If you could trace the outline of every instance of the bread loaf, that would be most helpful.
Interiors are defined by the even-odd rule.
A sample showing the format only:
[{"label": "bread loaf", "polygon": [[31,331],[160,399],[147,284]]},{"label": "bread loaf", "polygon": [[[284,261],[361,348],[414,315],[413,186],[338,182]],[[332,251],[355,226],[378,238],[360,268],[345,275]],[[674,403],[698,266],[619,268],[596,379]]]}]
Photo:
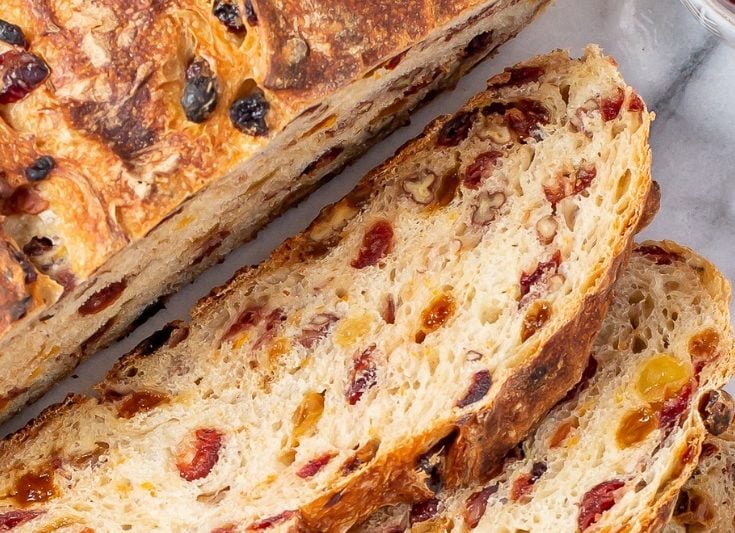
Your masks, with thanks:
[{"label": "bread loaf", "polygon": [[264,224],[382,136],[406,120],[407,111],[458,79],[465,71],[528,23],[549,0],[489,0],[386,2],[264,0],[4,0],[0,12],[0,138],[0,264],[6,274],[0,282],[0,421],[42,392],[83,358],[127,331],[134,319],[154,311],[164,297],[253,234]]},{"label": "bread loaf", "polygon": [[[647,242],[635,249],[629,266],[616,285],[614,300],[595,344],[582,381],[545,418],[529,437],[507,457],[505,465],[490,482],[459,491],[442,491],[428,500],[383,509],[355,531],[492,532],[659,531],[668,521],[680,490],[703,454],[694,479],[688,482],[678,504],[680,524],[710,514],[722,525],[724,516],[729,511],[729,527],[717,531],[732,531],[732,503],[721,512],[714,509],[732,499],[732,475],[721,476],[722,462],[732,461],[732,443],[704,441],[709,432],[720,435],[732,420],[734,405],[727,394],[719,390],[735,371],[735,356],[729,313],[730,286],[715,267],[686,249],[669,242]],[[697,497],[692,486],[705,481],[712,489]]]},{"label": "bread loaf", "polygon": [[[608,304],[613,281],[628,256],[634,231],[649,217],[654,202],[647,140],[651,116],[608,57],[592,46],[580,60],[560,51],[508,68],[454,115],[441,117],[382,166],[370,172],[348,197],[325,210],[305,232],[287,241],[264,264],[243,271],[196,306],[191,323],[170,324],[126,356],[97,388],[99,398],[73,397],[0,445],[0,513],[32,512],[28,529],[52,527],[185,531],[264,529],[290,526],[342,532],[374,509],[401,499],[430,497],[439,483],[451,486],[491,474],[500,460],[579,379]],[[44,497],[28,500],[26,487],[39,482]]]}]

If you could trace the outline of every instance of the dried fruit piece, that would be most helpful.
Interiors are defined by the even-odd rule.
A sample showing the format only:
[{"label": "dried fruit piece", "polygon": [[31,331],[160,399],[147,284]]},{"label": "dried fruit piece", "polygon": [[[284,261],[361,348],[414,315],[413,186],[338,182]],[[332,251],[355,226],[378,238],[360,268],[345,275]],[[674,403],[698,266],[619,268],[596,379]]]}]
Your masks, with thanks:
[{"label": "dried fruit piece", "polygon": [[36,159],[31,165],[25,169],[25,176],[30,181],[39,181],[45,179],[48,175],[55,167],[56,163],[53,157],[45,155]]},{"label": "dried fruit piece", "polygon": [[322,314],[315,315],[307,326],[303,328],[301,335],[298,342],[307,349],[313,348],[319,341],[325,337],[333,325],[338,319],[336,315],[329,313],[320,313]]},{"label": "dried fruit piece", "polygon": [[30,257],[38,257],[44,255],[52,250],[54,246],[53,241],[47,237],[33,236],[30,241],[23,246],[23,252]]},{"label": "dried fruit piece", "polygon": [[725,432],[731,425],[735,411],[735,403],[730,395],[725,390],[712,390],[703,395],[700,401],[698,409],[707,430],[711,435],[717,436]]},{"label": "dried fruit piece", "polygon": [[543,67],[529,66],[513,68],[505,68],[504,72],[492,78],[488,81],[488,87],[498,88],[503,87],[510,87],[524,85],[529,83],[538,81],[544,73]]},{"label": "dried fruit piece", "polygon": [[541,300],[536,300],[525,315],[521,330],[521,339],[524,343],[546,324],[550,318],[552,313],[551,306],[548,302]]},{"label": "dried fruit piece", "polygon": [[250,525],[248,528],[249,531],[259,531],[267,529],[279,524],[285,522],[295,515],[297,511],[285,511],[283,512],[271,517],[263,519]]},{"label": "dried fruit piece", "polygon": [[638,377],[636,383],[636,389],[642,398],[650,403],[660,403],[674,396],[689,380],[692,374],[690,365],[669,354],[662,354],[650,358],[644,363],[638,372]]},{"label": "dried fruit piece", "polygon": [[308,391],[304,396],[302,401],[295,411],[292,417],[293,425],[292,437],[296,439],[312,431],[315,426],[321,417],[324,409],[324,397],[323,393],[319,393],[312,391]]},{"label": "dried fruit piece", "polygon": [[365,391],[375,386],[377,381],[377,372],[375,363],[372,356],[375,346],[375,344],[363,351],[354,361],[350,379],[350,384],[346,392],[346,397],[350,405],[355,405],[361,398]]},{"label": "dried fruit piece", "polygon": [[51,72],[48,65],[37,56],[24,50],[12,49],[0,55],[0,104],[12,103],[20,100],[44,82]]},{"label": "dried fruit piece", "polygon": [[243,22],[239,7],[237,3],[231,0],[214,0],[212,11],[213,15],[231,32],[241,36],[246,34],[246,28]]},{"label": "dried fruit piece", "polygon": [[619,116],[625,97],[624,92],[622,88],[617,88],[615,94],[610,97],[601,99],[600,104],[600,109],[603,120],[606,122],[613,120]]},{"label": "dried fruit piece", "polygon": [[328,464],[335,455],[332,453],[326,453],[316,458],[311,460],[300,468],[295,474],[302,479],[306,479],[314,476]]},{"label": "dried fruit piece", "polygon": [[556,273],[561,263],[561,253],[558,249],[548,262],[539,262],[536,268],[531,274],[521,273],[520,281],[521,297],[523,298],[531,292],[532,288],[541,282],[551,273]]},{"label": "dried fruit piece", "polygon": [[223,340],[227,340],[231,339],[241,332],[257,324],[263,317],[263,308],[260,306],[249,306],[240,313],[237,318],[224,335]]},{"label": "dried fruit piece", "polygon": [[556,448],[566,440],[573,429],[578,427],[579,422],[577,418],[574,417],[561,423],[555,432],[551,437],[548,444],[550,449]]},{"label": "dried fruit piece", "polygon": [[351,262],[352,267],[359,269],[374,265],[391,251],[393,246],[393,229],[390,223],[384,220],[380,220],[373,224],[364,235],[361,248],[356,259]]},{"label": "dried fruit piece", "polygon": [[28,48],[28,42],[21,28],[16,25],[1,19],[0,20],[0,41],[6,42],[6,43],[24,48]]},{"label": "dried fruit piece", "polygon": [[486,396],[492,384],[491,373],[487,370],[483,370],[474,374],[471,385],[463,398],[457,403],[457,407],[462,408],[479,401]]},{"label": "dried fruit piece", "polygon": [[644,255],[653,261],[658,265],[668,265],[677,260],[681,260],[682,258],[679,254],[667,251],[660,247],[655,245],[647,245],[645,246],[640,246],[635,249],[637,253]]},{"label": "dried fruit piece", "polygon": [[87,316],[95,314],[107,308],[115,302],[122,294],[127,286],[127,281],[122,280],[114,282],[94,293],[78,308],[78,313],[83,316]]},{"label": "dried fruit piece", "polygon": [[657,426],[656,416],[649,406],[645,406],[634,410],[625,415],[619,424],[616,436],[616,440],[620,448],[624,449],[642,442]]},{"label": "dried fruit piece", "polygon": [[544,193],[547,199],[552,205],[553,212],[556,212],[556,207],[559,202],[568,197],[579,193],[585,190],[589,187],[596,176],[596,167],[593,165],[582,165],[575,172],[571,173],[566,172],[560,173],[551,183],[544,183],[543,187]]},{"label": "dried fruit piece", "polygon": [[531,471],[516,478],[512,486],[510,494],[510,498],[515,501],[530,493],[534,485],[547,470],[547,465],[542,462],[535,462],[532,466]]},{"label": "dried fruit piece", "polygon": [[479,154],[471,164],[466,168],[463,182],[464,186],[470,189],[478,189],[484,179],[488,177],[496,167],[499,159],[503,156],[502,152],[495,150],[491,150],[486,152]]},{"label": "dried fruit piece", "polygon": [[188,67],[185,74],[185,84],[183,93],[180,102],[188,120],[195,123],[202,123],[207,119],[216,107],[218,98],[217,85],[217,81],[211,70],[209,63],[204,58],[196,58]]},{"label": "dried fruit piece", "polygon": [[603,513],[613,507],[615,503],[615,492],[622,488],[626,484],[620,480],[609,480],[601,483],[595,486],[585,493],[580,504],[580,509],[578,517],[578,524],[581,531],[585,530],[598,521]]},{"label": "dried fruit piece", "polygon": [[678,421],[681,415],[689,405],[692,397],[693,389],[691,382],[685,385],[678,393],[677,395],[666,400],[661,408],[659,418],[659,427],[663,429],[671,429]]},{"label": "dried fruit piece", "polygon": [[392,295],[389,294],[385,297],[383,309],[381,311],[381,316],[386,323],[387,324],[394,324],[396,316],[396,308],[395,301]]},{"label": "dried fruit piece", "polygon": [[348,475],[355,471],[362,466],[370,462],[376,455],[380,445],[380,441],[376,439],[371,439],[366,444],[359,448],[355,455],[346,461],[342,467],[341,471],[343,476]]},{"label": "dried fruit piece", "polygon": [[223,435],[219,430],[208,428],[202,428],[196,430],[194,434],[194,454],[190,461],[186,461],[181,457],[176,464],[181,477],[187,481],[194,481],[208,476],[212,469],[219,460],[219,451],[222,445],[222,439]]},{"label": "dried fruit piece", "polygon": [[541,140],[539,126],[549,122],[549,112],[540,102],[528,99],[520,99],[509,107],[505,113],[505,119],[510,129],[515,132],[521,141],[532,137],[537,140]]},{"label": "dried fruit piece", "polygon": [[633,92],[628,103],[628,111],[635,112],[639,112],[645,110],[645,105],[642,99],[637,93]]},{"label": "dried fruit piece", "polygon": [[497,492],[498,488],[498,484],[495,484],[476,492],[469,497],[466,503],[464,514],[465,521],[470,529],[474,529],[479,523],[485,513],[489,497]]},{"label": "dried fruit piece", "polygon": [[45,470],[38,473],[29,472],[22,475],[15,481],[13,493],[13,498],[22,505],[47,501],[58,494],[54,482],[54,475],[52,470]]},{"label": "dried fruit piece", "polygon": [[411,525],[429,520],[437,514],[439,501],[435,498],[433,498],[420,502],[414,503],[411,508],[410,515],[410,523]]},{"label": "dried fruit piece", "polygon": [[440,146],[449,147],[456,146],[465,139],[466,139],[473,124],[476,111],[462,111],[456,114],[440,128],[436,143]]},{"label": "dried fruit piece", "polygon": [[422,328],[426,333],[434,331],[445,324],[453,315],[456,310],[456,303],[454,299],[451,295],[446,294],[435,298],[426,309],[423,310],[421,317]]},{"label": "dried fruit piece", "polygon": [[236,129],[244,133],[254,136],[263,136],[268,134],[268,127],[266,119],[270,106],[262,90],[256,89],[249,94],[239,98],[232,103],[229,112],[230,119]]},{"label": "dried fruit piece", "polygon": [[478,203],[471,216],[472,223],[479,226],[486,225],[494,220],[499,210],[507,201],[506,195],[501,191],[491,192],[483,191],[478,196]]},{"label": "dried fruit piece", "polygon": [[43,514],[43,511],[37,510],[14,510],[0,514],[0,531],[8,531],[29,521]]},{"label": "dried fruit piece", "polygon": [[717,357],[720,341],[720,334],[712,328],[708,328],[699,332],[690,338],[688,345],[688,351],[694,365],[695,371],[695,375],[699,375],[701,371],[706,365]]},{"label": "dried fruit piece", "polygon": [[252,0],[245,0],[244,5],[244,10],[246,21],[252,26],[258,26],[258,20],[257,15],[252,4]]},{"label": "dried fruit piece", "polygon": [[442,177],[437,188],[435,198],[433,205],[436,207],[445,207],[451,202],[455,195],[459,182],[459,178],[456,171],[450,171]]},{"label": "dried fruit piece", "polygon": [[278,329],[281,323],[286,320],[286,316],[281,308],[276,308],[267,315],[263,321],[264,325],[263,330],[251,347],[254,350],[258,350],[273,340]]},{"label": "dried fruit piece", "polygon": [[136,391],[126,395],[118,407],[118,416],[122,418],[129,419],[142,412],[146,412],[167,401],[167,397],[159,393],[147,391]]}]

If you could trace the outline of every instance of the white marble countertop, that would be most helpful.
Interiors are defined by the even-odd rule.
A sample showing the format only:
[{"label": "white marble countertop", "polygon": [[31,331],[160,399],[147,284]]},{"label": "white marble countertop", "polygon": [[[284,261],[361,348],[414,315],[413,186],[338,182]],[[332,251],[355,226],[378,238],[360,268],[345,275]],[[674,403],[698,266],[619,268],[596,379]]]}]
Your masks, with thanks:
[{"label": "white marble countertop", "polygon": [[[735,51],[708,34],[679,2],[671,0],[559,0],[537,22],[501,49],[498,55],[482,63],[450,93],[443,94],[414,116],[411,125],[398,131],[375,147],[351,167],[325,185],[307,200],[275,221],[252,242],[231,254],[225,262],[212,268],[169,300],[167,307],[126,338],[82,364],[72,376],[58,385],[43,399],[0,427],[0,437],[19,428],[51,403],[61,401],[69,392],[85,392],[104,375],[113,363],[141,340],[171,320],[187,318],[189,308],[212,287],[223,283],[241,266],[261,261],[281,241],[306,226],[324,205],[335,201],[345,194],[364,173],[390,155],[406,140],[418,134],[435,115],[454,111],[473,94],[483,89],[485,80],[505,66],[554,48],[568,48],[577,56],[586,43],[596,42],[617,59],[628,83],[633,85],[657,114],[651,138],[654,155],[654,177],[661,184],[663,195],[661,212],[642,237],[672,239],[695,249],[715,262],[730,279],[735,279],[735,239],[732,235],[735,227]],[[728,387],[735,393],[735,381]]]}]

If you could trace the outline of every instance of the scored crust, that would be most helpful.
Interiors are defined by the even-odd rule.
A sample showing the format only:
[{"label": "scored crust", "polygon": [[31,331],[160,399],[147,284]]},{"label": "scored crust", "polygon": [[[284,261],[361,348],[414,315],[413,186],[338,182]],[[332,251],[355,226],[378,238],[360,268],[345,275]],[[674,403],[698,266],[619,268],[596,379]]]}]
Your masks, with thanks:
[{"label": "scored crust", "polygon": [[[15,507],[23,480],[47,471],[51,455],[65,475],[51,474],[55,486],[30,523],[36,527],[61,521],[103,529],[127,522],[139,527],[256,529],[295,520],[316,530],[342,531],[381,505],[430,494],[435,476],[452,485],[483,474],[579,379],[591,343],[603,317],[614,278],[627,257],[632,236],[651,206],[650,153],[646,140],[651,116],[600,50],[591,46],[582,59],[572,60],[564,51],[537,57],[490,80],[489,87],[454,115],[437,119],[421,136],[372,173],[345,199],[324,211],[305,232],[283,244],[266,263],[243,272],[196,306],[191,324],[174,324],[146,340],[97,387],[101,399],[87,399],[0,444],[1,506]],[[99,479],[103,479],[122,499],[104,498],[105,513],[75,504],[80,500],[102,504]],[[55,443],[70,427],[82,427],[74,442]],[[444,469],[423,464],[438,450]],[[490,149],[498,151],[497,164],[484,167]],[[536,393],[519,399],[517,389]]]}]

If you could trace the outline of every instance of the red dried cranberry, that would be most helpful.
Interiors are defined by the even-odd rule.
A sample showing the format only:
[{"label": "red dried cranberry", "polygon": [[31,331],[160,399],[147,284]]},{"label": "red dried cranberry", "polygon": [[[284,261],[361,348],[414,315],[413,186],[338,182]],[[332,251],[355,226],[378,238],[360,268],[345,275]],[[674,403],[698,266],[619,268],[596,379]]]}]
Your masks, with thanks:
[{"label": "red dried cranberry", "polygon": [[185,74],[186,81],[180,102],[183,109],[188,120],[195,123],[201,123],[206,120],[216,107],[218,98],[216,77],[214,77],[208,62],[201,58],[196,58],[188,67]]},{"label": "red dried cranberry", "polygon": [[600,102],[600,108],[602,117],[605,122],[613,120],[618,117],[624,101],[624,92],[621,88],[617,88],[615,95],[609,98],[603,98]]},{"label": "red dried cranberry", "polygon": [[261,334],[253,344],[253,349],[256,350],[260,348],[269,342],[274,338],[279,326],[287,317],[281,308],[275,309],[265,317],[264,324],[264,328]]},{"label": "red dried cranberry", "polygon": [[231,32],[237,35],[242,35],[246,34],[246,28],[243,22],[238,4],[236,2],[229,0],[214,0],[212,11],[213,15]]},{"label": "red dried cranberry", "polygon": [[420,502],[412,504],[410,515],[410,523],[411,525],[429,520],[437,514],[439,501],[434,498]]},{"label": "red dried cranberry", "polygon": [[245,0],[244,7],[245,17],[248,23],[252,26],[258,26],[258,18],[256,13],[253,7],[251,0]]},{"label": "red dried cranberry", "polygon": [[487,369],[474,374],[471,384],[465,396],[457,403],[457,407],[463,408],[480,400],[486,396],[492,384],[491,374]]},{"label": "red dried cranberry", "polygon": [[680,255],[676,253],[667,251],[660,247],[655,245],[646,245],[644,246],[640,246],[635,249],[637,253],[644,255],[653,261],[658,265],[670,265],[676,260],[681,259]]},{"label": "red dried cranberry", "polygon": [[263,136],[268,134],[268,127],[266,119],[270,106],[262,90],[256,89],[248,95],[239,98],[232,103],[229,112],[230,119],[236,129],[244,133],[254,136]]},{"label": "red dried cranberry", "polygon": [[486,50],[493,41],[493,31],[486,31],[488,32],[483,32],[473,37],[464,48],[464,54],[468,57],[478,54]]},{"label": "red dried cranberry", "polygon": [[92,294],[78,309],[78,313],[83,316],[88,316],[99,312],[107,308],[115,302],[122,294],[127,286],[127,282],[123,280],[112,283],[100,290]]},{"label": "red dried cranberry", "polygon": [[351,262],[352,267],[359,269],[374,265],[391,251],[393,244],[393,230],[391,225],[388,221],[382,220],[373,224],[364,236],[361,248],[356,259]]},{"label": "red dried cranberry", "polygon": [[474,161],[466,168],[463,183],[468,189],[478,189],[483,181],[487,176],[496,166],[503,154],[497,150],[493,150],[479,154]]},{"label": "red dried cranberry", "polygon": [[230,327],[223,337],[224,340],[231,339],[239,333],[255,325],[263,316],[263,309],[259,306],[251,306],[242,311],[235,321]]},{"label": "red dried cranberry", "polygon": [[574,195],[588,188],[596,176],[596,166],[589,166],[578,169],[576,174],[574,186]]},{"label": "red dried cranberry", "polygon": [[464,515],[465,521],[470,529],[474,529],[479,523],[485,513],[488,500],[490,496],[496,493],[498,489],[498,485],[496,484],[488,487],[471,495],[467,500]]},{"label": "red dried cranberry", "polygon": [[53,157],[45,155],[36,159],[31,165],[25,169],[25,176],[30,181],[39,181],[45,179],[48,175],[55,167],[56,163]]},{"label": "red dried cranberry", "polygon": [[[543,67],[527,66],[522,67],[512,68],[506,68],[504,75],[500,75],[498,83],[491,81],[489,85],[496,88],[503,87],[509,87],[525,85],[525,84],[537,81],[544,73]],[[507,81],[499,81],[504,79],[507,74]]]},{"label": "red dried cranberry", "polygon": [[177,467],[181,477],[187,481],[193,481],[208,476],[212,469],[219,460],[219,451],[222,445],[222,433],[214,429],[204,428],[195,430],[195,452],[193,458],[189,463],[183,462],[177,462]]},{"label": "red dried cranberry", "polygon": [[630,100],[628,104],[628,111],[635,112],[639,112],[645,110],[645,105],[643,101],[639,95],[635,93],[632,93]]},{"label": "red dried cranberry", "polygon": [[515,501],[528,494],[537,480],[546,472],[547,468],[546,464],[541,462],[535,462],[532,466],[531,471],[518,477],[514,482],[511,491],[511,499]]},{"label": "red dried cranberry", "polygon": [[676,424],[680,416],[688,407],[691,400],[693,389],[692,384],[688,383],[679,391],[677,395],[665,401],[661,409],[659,419],[659,427],[663,429],[670,429]]},{"label": "red dried cranberry", "polygon": [[328,464],[335,455],[331,453],[326,453],[310,461],[301,467],[296,473],[297,476],[304,479],[312,477]]},{"label": "red dried cranberry", "polygon": [[29,521],[41,515],[44,512],[37,510],[14,510],[0,514],[0,531],[8,531]]},{"label": "red dried cranberry", "polygon": [[465,139],[466,139],[472,126],[474,121],[475,111],[463,111],[458,113],[443,125],[440,130],[437,137],[437,145],[447,147],[456,146]]},{"label": "red dried cranberry", "polygon": [[540,141],[539,130],[539,125],[549,123],[549,112],[544,106],[535,100],[525,99],[521,99],[513,104],[507,111],[505,115],[509,128],[517,133],[522,140],[533,137]]},{"label": "red dried cranberry", "polygon": [[45,62],[37,56],[23,50],[14,49],[6,52],[0,56],[0,104],[12,103],[20,100],[41,84],[50,74],[49,68]]},{"label": "red dried cranberry", "polygon": [[584,495],[580,504],[580,511],[578,517],[578,524],[581,530],[584,531],[593,524],[597,522],[602,514],[614,506],[615,502],[614,492],[626,484],[620,480],[612,480],[598,484],[591,489]]},{"label": "red dried cranberry", "polygon": [[365,391],[375,386],[377,379],[377,375],[376,366],[371,355],[376,347],[373,345],[365,350],[355,359],[351,373],[350,384],[346,393],[347,400],[350,405],[355,405],[361,398]]},{"label": "red dried cranberry", "polygon": [[323,314],[316,315],[307,326],[303,329],[298,341],[303,346],[308,349],[313,348],[319,341],[325,337],[333,325],[338,319],[338,317],[329,313],[321,313]]},{"label": "red dried cranberry", "polygon": [[535,270],[530,274],[522,272],[520,280],[521,294],[522,297],[527,295],[533,286],[543,279],[543,278],[548,272],[557,271],[561,263],[561,255],[560,251],[557,251],[548,262],[540,262]]},{"label": "red dried cranberry", "polygon": [[277,515],[263,519],[250,525],[248,528],[249,531],[259,531],[267,529],[286,521],[296,514],[296,511],[285,511]]},{"label": "red dried cranberry", "polygon": [[21,28],[16,25],[0,19],[0,40],[12,45],[18,46],[24,48],[28,48],[28,42]]}]

